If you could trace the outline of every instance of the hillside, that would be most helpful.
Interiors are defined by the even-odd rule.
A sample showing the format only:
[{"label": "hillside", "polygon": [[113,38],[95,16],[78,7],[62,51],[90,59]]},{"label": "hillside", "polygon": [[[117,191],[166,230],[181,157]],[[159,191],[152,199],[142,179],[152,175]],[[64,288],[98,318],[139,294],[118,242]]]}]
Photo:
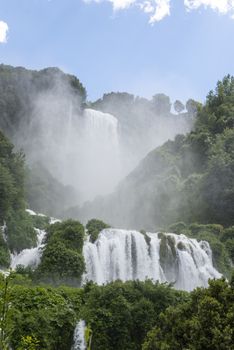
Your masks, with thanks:
[{"label": "hillside", "polygon": [[86,90],[76,77],[62,72],[57,68],[48,68],[38,71],[29,70],[21,67],[15,67],[0,65],[0,128],[18,150],[22,150],[25,155],[28,168],[26,179],[26,191],[28,203],[31,209],[51,215],[58,216],[70,206],[79,205],[88,199],[92,199],[97,195],[104,195],[113,191],[117,183],[129,173],[149,151],[169,139],[173,139],[177,133],[185,133],[192,129],[194,121],[194,112],[196,108],[196,102],[192,100],[187,101],[186,107],[179,101],[175,101],[173,113],[172,104],[169,97],[163,94],[156,94],[150,100],[119,92],[106,94],[94,103],[86,101]]},{"label": "hillside", "polygon": [[187,136],[177,135],[174,141],[168,141],[162,146],[150,152],[134,171],[121,182],[115,192],[107,197],[99,197],[95,201],[86,203],[83,207],[71,209],[66,215],[80,218],[86,220],[92,217],[98,217],[114,225],[123,227],[155,230],[169,225],[178,221],[204,223],[216,223],[229,226],[234,224],[234,180],[233,176],[234,166],[234,77],[227,76],[217,84],[215,91],[211,91],[208,95],[204,106],[200,106],[197,115],[194,131],[190,132]]}]

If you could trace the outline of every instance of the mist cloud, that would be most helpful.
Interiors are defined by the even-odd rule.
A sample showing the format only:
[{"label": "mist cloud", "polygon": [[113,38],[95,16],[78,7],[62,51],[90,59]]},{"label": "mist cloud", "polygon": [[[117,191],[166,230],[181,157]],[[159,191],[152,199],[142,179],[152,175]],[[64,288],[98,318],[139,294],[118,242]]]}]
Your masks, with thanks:
[{"label": "mist cloud", "polygon": [[[111,3],[114,11],[122,10],[126,10],[132,6],[136,6],[145,13],[149,15],[149,22],[151,25],[164,19],[165,17],[170,16],[171,8],[171,0],[109,0],[83,0],[84,2],[89,3],[94,2],[98,3],[107,2]],[[209,8],[221,14],[225,15],[230,13],[232,18],[234,18],[234,0],[184,0],[184,6],[187,11],[197,10],[202,7],[206,9]]]},{"label": "mist cloud", "polygon": [[9,28],[7,23],[3,21],[0,21],[0,43],[6,43],[7,41],[7,35]]}]

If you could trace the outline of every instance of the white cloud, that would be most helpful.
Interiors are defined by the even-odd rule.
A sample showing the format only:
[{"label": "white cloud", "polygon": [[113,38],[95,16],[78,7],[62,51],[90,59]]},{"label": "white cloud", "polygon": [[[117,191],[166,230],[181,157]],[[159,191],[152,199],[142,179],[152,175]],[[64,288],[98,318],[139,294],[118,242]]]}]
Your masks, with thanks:
[{"label": "white cloud", "polygon": [[155,7],[153,15],[150,18],[149,23],[152,24],[156,22],[160,21],[167,16],[171,15],[170,14],[170,0],[155,0]]},{"label": "white cloud", "polygon": [[151,15],[150,16],[149,23],[153,24],[156,22],[160,21],[165,17],[170,15],[170,1],[172,0],[82,0],[86,3],[96,2],[97,3],[108,2],[112,4],[113,8],[114,11],[123,10],[125,10],[134,5],[138,7],[146,13]]},{"label": "white cloud", "polygon": [[0,21],[0,43],[6,43],[7,41],[7,33],[9,28],[8,27],[7,23],[3,22],[5,21]]},{"label": "white cloud", "polygon": [[113,8],[116,12],[116,10],[123,10],[128,8],[137,1],[135,0],[108,0],[113,4]]},{"label": "white cloud", "polygon": [[[142,10],[145,13],[149,15],[149,23],[153,24],[160,21],[166,17],[166,16],[170,16],[171,0],[82,0],[87,3],[96,2],[96,3],[107,2],[111,3],[114,11],[125,10],[132,6],[136,6]],[[209,8],[222,14],[230,14],[234,20],[234,0],[180,0],[184,1],[184,5],[187,11],[196,10],[202,7]]]},{"label": "white cloud", "polygon": [[82,0],[86,3],[89,3],[93,2],[97,3],[108,2],[112,4],[114,11],[120,10],[124,10],[128,8],[133,4],[137,2],[137,0]]},{"label": "white cloud", "polygon": [[222,14],[226,14],[234,12],[234,0],[184,0],[184,4],[187,10],[195,10],[201,7],[210,8],[213,10],[217,11]]}]

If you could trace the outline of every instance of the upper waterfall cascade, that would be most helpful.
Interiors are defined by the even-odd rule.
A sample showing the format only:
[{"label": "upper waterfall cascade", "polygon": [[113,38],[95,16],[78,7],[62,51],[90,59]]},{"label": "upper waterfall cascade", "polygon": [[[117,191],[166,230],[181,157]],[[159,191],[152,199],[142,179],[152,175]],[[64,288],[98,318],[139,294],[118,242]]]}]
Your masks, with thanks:
[{"label": "upper waterfall cascade", "polygon": [[165,234],[153,233],[146,233],[144,236],[141,232],[115,229],[105,229],[100,234],[95,244],[87,241],[84,246],[84,254],[87,272],[83,280],[92,280],[99,284],[107,283],[117,279],[124,281],[129,280],[144,280],[148,278],[162,282],[168,281],[174,283],[175,288],[189,291],[198,286],[207,286],[208,278],[218,278],[222,275],[213,267],[212,258],[212,252],[209,245],[206,241],[199,242],[195,239],[190,239],[183,235],[178,235],[170,233]]},{"label": "upper waterfall cascade", "polygon": [[80,153],[78,158],[79,162],[79,173],[78,178],[82,188],[88,198],[94,196],[111,192],[117,184],[121,176],[121,161],[119,137],[118,124],[118,120],[113,115],[90,109],[85,109],[83,115],[83,122],[80,139],[81,145],[78,147],[84,151]]},{"label": "upper waterfall cascade", "polygon": [[114,147],[118,147],[118,120],[112,115],[108,113],[105,113],[91,109],[85,109],[84,111],[85,123],[86,131],[88,131],[90,135],[96,138],[107,138],[109,142],[112,142]]}]

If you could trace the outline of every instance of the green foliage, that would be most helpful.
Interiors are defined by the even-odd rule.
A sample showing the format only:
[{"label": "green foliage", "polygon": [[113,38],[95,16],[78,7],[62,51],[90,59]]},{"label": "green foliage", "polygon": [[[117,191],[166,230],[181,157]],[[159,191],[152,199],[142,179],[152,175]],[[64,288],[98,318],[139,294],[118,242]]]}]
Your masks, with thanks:
[{"label": "green foliage", "polygon": [[10,214],[12,215],[8,217],[7,226],[8,245],[11,251],[19,252],[24,249],[28,248],[35,247],[37,242],[37,237],[36,232],[33,227],[32,217],[24,211],[26,210],[21,210]]},{"label": "green foliage", "polygon": [[136,281],[123,283],[119,281],[114,282],[104,286],[97,286],[92,283],[87,284],[84,289],[85,299],[85,304],[81,312],[82,316],[92,329],[92,349],[106,350],[141,349],[141,345],[145,336],[148,331],[155,323],[155,319],[167,306],[176,304],[180,301],[187,297],[187,293],[179,292],[172,289],[167,285],[155,283],[149,280],[145,282]]},{"label": "green foliage", "polygon": [[97,219],[93,219],[89,220],[86,226],[86,228],[90,237],[91,242],[94,243],[98,237],[99,233],[104,229],[109,228],[110,226],[102,221]]},{"label": "green foliage", "polygon": [[40,287],[23,287],[14,286],[11,295],[11,309],[10,311],[11,333],[10,337],[13,348],[25,349],[26,343],[27,345],[26,349],[65,350],[70,349],[72,344],[72,340],[76,317],[75,313],[72,309],[68,296],[62,296],[59,291]]},{"label": "green foliage", "polygon": [[80,254],[82,252],[84,240],[84,227],[80,222],[73,220],[70,219],[62,222],[57,222],[49,226],[47,229],[46,243],[50,243],[59,241],[64,243],[64,245],[68,248],[77,250]]},{"label": "green foliage", "polygon": [[200,108],[201,108],[202,105],[198,102],[192,99],[189,99],[186,103],[186,107],[187,111],[190,116],[195,116]]},{"label": "green foliage", "polygon": [[82,254],[84,235],[84,227],[78,221],[70,220],[62,222],[58,222],[48,227],[47,230],[46,245],[43,251],[41,261],[36,271],[36,277],[48,282],[55,284],[64,283],[68,285],[77,285],[80,283],[81,277],[85,269],[84,259]]},{"label": "green foliage", "polygon": [[13,274],[8,277],[7,281],[0,276],[0,311],[1,327],[4,331],[4,337],[2,338],[1,349],[34,350],[66,350],[71,349],[74,329],[78,319],[85,319],[87,325],[85,335],[87,339],[91,339],[91,349],[107,350],[141,350],[176,350],[180,349],[207,350],[233,350],[234,294],[233,283],[234,279],[229,283],[223,279],[209,282],[209,288],[198,288],[191,293],[176,291],[166,284],[153,283],[150,279],[144,282],[136,281],[123,282],[116,281],[104,286],[98,286],[91,282],[85,285],[83,289],[64,287],[59,288],[30,286],[25,279],[25,284],[18,284],[17,276]]},{"label": "green foliage", "polygon": [[21,153],[13,153],[13,146],[6,138],[0,130],[0,224],[3,224],[3,221],[6,220],[9,215],[9,213],[23,207],[24,203],[23,191],[24,171],[24,158]]},{"label": "green foliage", "polygon": [[1,274],[0,277],[0,349],[4,350],[8,350],[10,349],[9,342],[9,333],[10,327],[8,319],[8,314],[10,302],[9,295],[9,284],[11,276],[5,276]]},{"label": "green foliage", "polygon": [[47,216],[41,215],[31,215],[31,220],[33,224],[34,227],[40,229],[40,230],[44,230],[48,227],[50,220],[51,219]]},{"label": "green foliage", "polygon": [[190,293],[191,299],[174,307],[170,307],[164,312],[160,316],[156,323],[156,327],[149,332],[142,348],[144,350],[176,350],[180,349],[209,350],[234,350],[234,335],[233,328],[234,314],[233,309],[234,293],[234,289],[224,280],[209,281],[209,288],[205,289],[199,288]]},{"label": "green foliage", "polygon": [[23,336],[19,345],[17,348],[17,350],[35,350],[39,349],[39,341],[33,336]]},{"label": "green foliage", "polygon": [[3,231],[0,226],[0,267],[8,267],[10,264],[10,255],[7,244],[4,239],[3,236]]},{"label": "green foliage", "polygon": [[[7,244],[10,250],[19,252],[20,250],[34,246],[36,243],[36,234],[33,228],[32,222],[29,216],[25,211],[24,186],[24,156],[20,153],[13,153],[13,146],[3,134],[0,130],[0,226],[5,222],[7,226],[6,232],[7,238]],[[6,250],[6,247],[3,242],[0,242],[0,264],[7,267],[9,264],[9,255]]]},{"label": "green foliage", "polygon": [[169,226],[169,232],[176,233],[176,234],[180,234],[186,229],[187,225],[183,222],[179,222],[175,223]]},{"label": "green foliage", "polygon": [[91,328],[90,328],[87,326],[86,325],[85,332],[85,342],[87,345],[87,350],[91,350],[92,340],[92,332]]}]

